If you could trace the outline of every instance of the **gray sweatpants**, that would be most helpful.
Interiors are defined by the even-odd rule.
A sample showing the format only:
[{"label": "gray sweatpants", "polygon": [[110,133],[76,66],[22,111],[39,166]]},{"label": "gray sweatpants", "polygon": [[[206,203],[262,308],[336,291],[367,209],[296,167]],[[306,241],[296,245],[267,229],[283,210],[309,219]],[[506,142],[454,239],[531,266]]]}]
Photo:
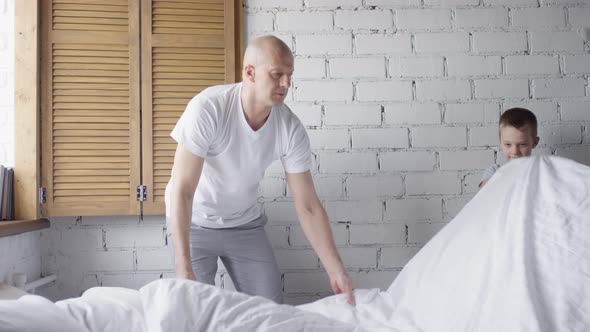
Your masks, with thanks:
[{"label": "gray sweatpants", "polygon": [[[244,225],[233,228],[218,229],[206,228],[191,224],[190,229],[190,252],[192,265],[197,281],[213,285],[217,269],[217,259],[221,259],[238,291],[251,295],[259,295],[270,299],[278,303],[282,303],[281,279],[276,260],[264,228],[267,218],[263,216]],[[168,232],[169,247],[173,248],[170,232]],[[168,225],[168,230],[172,229]]]}]

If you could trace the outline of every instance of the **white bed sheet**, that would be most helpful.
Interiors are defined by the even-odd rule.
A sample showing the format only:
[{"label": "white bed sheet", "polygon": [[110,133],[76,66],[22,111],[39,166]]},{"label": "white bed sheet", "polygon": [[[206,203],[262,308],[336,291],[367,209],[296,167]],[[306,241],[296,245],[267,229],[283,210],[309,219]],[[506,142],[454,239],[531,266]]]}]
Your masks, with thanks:
[{"label": "white bed sheet", "polygon": [[39,297],[27,295],[16,301],[0,301],[0,331],[31,331],[48,319],[47,330],[55,330],[57,321],[67,331],[252,331],[422,331],[431,332],[484,331],[590,331],[590,168],[555,156],[518,159],[502,167],[473,200],[410,261],[386,292],[375,290],[355,290],[357,303],[355,307],[348,305],[342,295],[329,297],[310,304],[295,307],[277,304],[259,297],[253,297],[186,280],[165,279],[152,282],[138,291],[113,288],[93,288],[79,298],[53,303]]}]

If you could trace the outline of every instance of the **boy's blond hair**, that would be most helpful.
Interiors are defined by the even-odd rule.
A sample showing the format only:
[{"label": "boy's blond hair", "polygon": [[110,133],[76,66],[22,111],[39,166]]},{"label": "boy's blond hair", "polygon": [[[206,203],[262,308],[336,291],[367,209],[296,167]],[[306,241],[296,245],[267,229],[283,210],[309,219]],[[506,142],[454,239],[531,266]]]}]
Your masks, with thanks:
[{"label": "boy's blond hair", "polygon": [[537,137],[537,121],[536,117],[530,110],[523,108],[512,108],[505,111],[501,116],[499,122],[499,127],[510,126],[520,130],[524,127],[528,126],[531,130],[532,137]]}]

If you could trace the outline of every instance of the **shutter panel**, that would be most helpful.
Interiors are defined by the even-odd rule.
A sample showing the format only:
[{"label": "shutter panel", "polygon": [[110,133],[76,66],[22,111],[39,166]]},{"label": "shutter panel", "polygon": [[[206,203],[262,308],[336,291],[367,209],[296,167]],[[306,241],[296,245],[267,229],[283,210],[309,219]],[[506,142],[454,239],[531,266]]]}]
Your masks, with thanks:
[{"label": "shutter panel", "polygon": [[142,0],[142,110],[143,182],[148,188],[147,200],[143,204],[143,214],[163,214],[165,210],[164,205],[164,192],[171,173],[176,143],[170,136],[171,131],[191,98],[208,86],[235,82],[239,78],[240,66],[237,60],[241,58],[241,18],[242,2],[234,0]]},{"label": "shutter panel", "polygon": [[136,0],[43,0],[42,5],[42,94],[41,98],[42,128],[42,184],[46,189],[47,202],[42,206],[43,216],[114,215],[140,214],[140,205],[135,196],[136,186],[140,184],[139,103],[139,5]]}]

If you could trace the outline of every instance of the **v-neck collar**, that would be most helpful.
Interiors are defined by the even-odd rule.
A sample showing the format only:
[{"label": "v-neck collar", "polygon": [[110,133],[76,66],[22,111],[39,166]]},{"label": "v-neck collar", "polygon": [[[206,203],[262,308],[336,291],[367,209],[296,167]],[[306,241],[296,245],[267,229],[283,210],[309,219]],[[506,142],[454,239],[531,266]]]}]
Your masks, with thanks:
[{"label": "v-neck collar", "polygon": [[240,90],[239,94],[240,98],[238,98],[239,106],[239,110],[241,122],[249,137],[256,139],[260,137],[269,125],[269,121],[273,121],[273,115],[276,111],[273,105],[271,111],[262,127],[257,130],[255,130],[248,124],[241,100],[241,92],[242,86],[240,86]]}]

